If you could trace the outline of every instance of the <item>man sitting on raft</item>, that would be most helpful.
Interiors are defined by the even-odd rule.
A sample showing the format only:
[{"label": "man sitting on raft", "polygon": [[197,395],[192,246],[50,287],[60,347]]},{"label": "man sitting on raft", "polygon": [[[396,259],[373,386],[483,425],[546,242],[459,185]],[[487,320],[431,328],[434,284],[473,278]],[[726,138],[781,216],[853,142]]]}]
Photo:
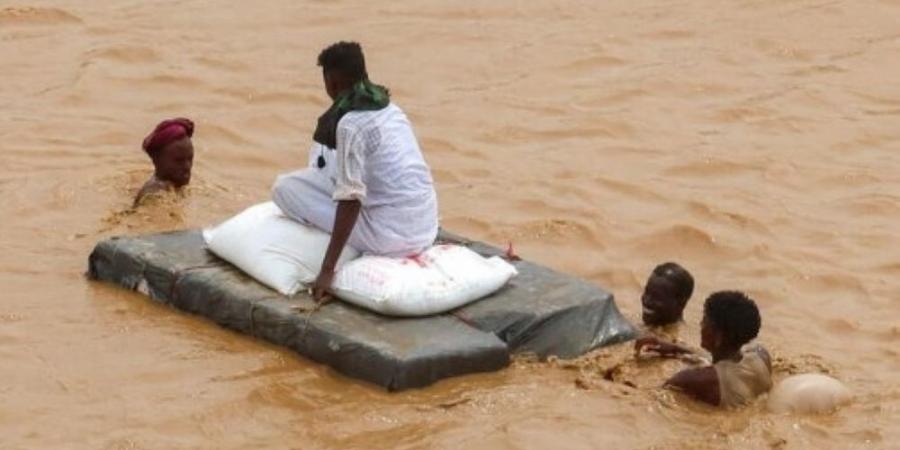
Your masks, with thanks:
[{"label": "man sitting on raft", "polygon": [[154,165],[154,173],[142,187],[134,199],[133,207],[137,207],[145,196],[158,192],[172,190],[179,190],[190,182],[194,151],[191,139],[194,131],[194,123],[185,117],[161,121],[155,128],[144,140],[142,146]]},{"label": "man sitting on raft", "polygon": [[[736,406],[744,404],[772,388],[771,361],[768,352],[758,344],[748,345],[758,334],[761,324],[761,319],[756,303],[741,292],[723,291],[709,295],[704,305],[704,313],[701,325],[701,346],[712,354],[712,365],[682,370],[665,382],[666,387],[682,391],[699,400],[717,406]],[[676,357],[693,351],[676,344],[664,342],[652,337],[636,340],[635,349],[638,354],[643,350],[653,351],[664,357]]]},{"label": "man sitting on raft", "polygon": [[325,90],[334,103],[318,120],[307,168],[278,177],[273,187],[273,200],[289,217],[331,232],[331,239],[318,277],[313,286],[313,298],[321,301],[332,284],[336,262],[346,244],[366,254],[401,257],[417,254],[432,245],[438,233],[437,199],[430,170],[423,157],[407,116],[390,99],[388,90],[369,81],[361,46],[354,42],[339,42],[323,50],[318,57],[318,65],[322,67]]}]

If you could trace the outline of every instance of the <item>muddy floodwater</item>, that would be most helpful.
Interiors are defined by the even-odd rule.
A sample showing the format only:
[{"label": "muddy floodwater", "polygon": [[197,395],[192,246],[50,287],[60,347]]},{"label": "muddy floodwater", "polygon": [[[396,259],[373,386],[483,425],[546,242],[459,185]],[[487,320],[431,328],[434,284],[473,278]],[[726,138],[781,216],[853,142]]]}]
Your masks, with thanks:
[{"label": "muddy floodwater", "polygon": [[[550,449],[900,449],[900,0],[623,0],[463,1],[263,0],[72,1],[0,0],[0,448],[7,449],[282,449]],[[656,388],[680,363],[635,362],[626,346],[598,351],[575,361],[517,361],[507,370],[446,380],[426,389],[391,394],[350,379],[281,349],[147,300],[139,295],[83,278],[92,245],[107,236],[206,226],[267,198],[275,175],[304,165],[317,116],[329,105],[315,61],[321,47],[343,38],[363,42],[372,79],[391,88],[393,99],[409,114],[436,180],[443,226],[501,246],[512,241],[519,255],[610,288],[626,316],[638,322],[641,286],[654,265],[670,259],[684,264],[698,281],[678,337],[696,344],[703,299],[717,289],[741,289],[758,301],[764,319],[760,339],[775,357],[776,378],[799,372],[825,372],[845,382],[857,397],[850,406],[823,416],[780,416],[766,412],[762,401],[738,411],[719,411]],[[184,115],[196,121],[194,178],[187,194],[128,211],[132,196],[151,171],[139,143],[160,119]]]}]

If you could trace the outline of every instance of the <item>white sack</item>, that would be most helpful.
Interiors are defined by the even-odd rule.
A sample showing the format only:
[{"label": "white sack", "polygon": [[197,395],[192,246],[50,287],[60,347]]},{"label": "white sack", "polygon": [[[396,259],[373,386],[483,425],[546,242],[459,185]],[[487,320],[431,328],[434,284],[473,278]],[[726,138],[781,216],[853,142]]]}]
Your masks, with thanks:
[{"label": "white sack", "polygon": [[[223,259],[233,264],[260,282],[287,296],[294,295],[303,285],[312,283],[318,275],[330,240],[330,234],[311,226],[304,225],[285,216],[273,202],[265,202],[251,207],[215,227],[204,230],[203,235],[209,250]],[[346,245],[337,264],[338,269],[346,262],[357,257],[359,252]]]},{"label": "white sack", "polygon": [[454,245],[436,245],[415,258],[393,258],[373,256],[364,256],[348,263],[336,274],[332,290],[341,299],[378,313],[400,316],[419,316],[435,314],[450,310],[486,296],[503,287],[517,272],[513,266],[499,257],[485,258],[465,247]]}]

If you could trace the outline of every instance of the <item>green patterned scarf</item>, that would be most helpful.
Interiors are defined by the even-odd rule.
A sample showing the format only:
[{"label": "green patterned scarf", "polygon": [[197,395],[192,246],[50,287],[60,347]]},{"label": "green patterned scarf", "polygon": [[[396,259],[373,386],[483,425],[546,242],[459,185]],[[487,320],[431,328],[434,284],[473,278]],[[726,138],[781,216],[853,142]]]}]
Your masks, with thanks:
[{"label": "green patterned scarf", "polygon": [[336,149],[336,134],[338,122],[349,111],[371,111],[380,110],[388,106],[390,99],[389,91],[382,86],[373,83],[366,78],[355,83],[352,88],[345,91],[338,95],[331,107],[319,117],[317,126],[314,135],[314,140],[332,149]]}]

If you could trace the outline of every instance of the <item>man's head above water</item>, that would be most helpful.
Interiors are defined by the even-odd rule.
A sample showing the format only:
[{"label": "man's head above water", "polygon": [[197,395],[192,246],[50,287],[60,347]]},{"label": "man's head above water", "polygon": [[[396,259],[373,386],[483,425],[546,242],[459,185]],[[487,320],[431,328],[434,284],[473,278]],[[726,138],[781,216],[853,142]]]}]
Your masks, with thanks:
[{"label": "man's head above water", "polygon": [[737,352],[746,344],[757,337],[761,326],[761,317],[755,302],[744,293],[737,291],[721,291],[713,294],[708,297],[704,305],[704,314],[701,323],[701,346],[712,354],[714,358],[718,355]]},{"label": "man's head above water", "polygon": [[363,52],[359,43],[340,41],[322,50],[318,57],[318,64],[323,70],[323,77],[327,93],[333,100],[342,92],[352,87],[357,82],[368,78]]},{"label": "man's head above water", "polygon": [[669,262],[656,266],[648,279],[641,299],[642,305],[642,319],[645,324],[653,326],[660,326],[675,323],[681,320],[684,309],[693,292],[694,286],[694,279],[688,271],[676,263]]},{"label": "man's head above water", "polygon": [[184,118],[176,118],[162,121],[155,128],[143,141],[143,148],[153,162],[155,170],[154,174],[158,180],[168,182],[177,188],[187,185],[190,181],[194,153],[191,138],[195,127],[191,120]]}]

